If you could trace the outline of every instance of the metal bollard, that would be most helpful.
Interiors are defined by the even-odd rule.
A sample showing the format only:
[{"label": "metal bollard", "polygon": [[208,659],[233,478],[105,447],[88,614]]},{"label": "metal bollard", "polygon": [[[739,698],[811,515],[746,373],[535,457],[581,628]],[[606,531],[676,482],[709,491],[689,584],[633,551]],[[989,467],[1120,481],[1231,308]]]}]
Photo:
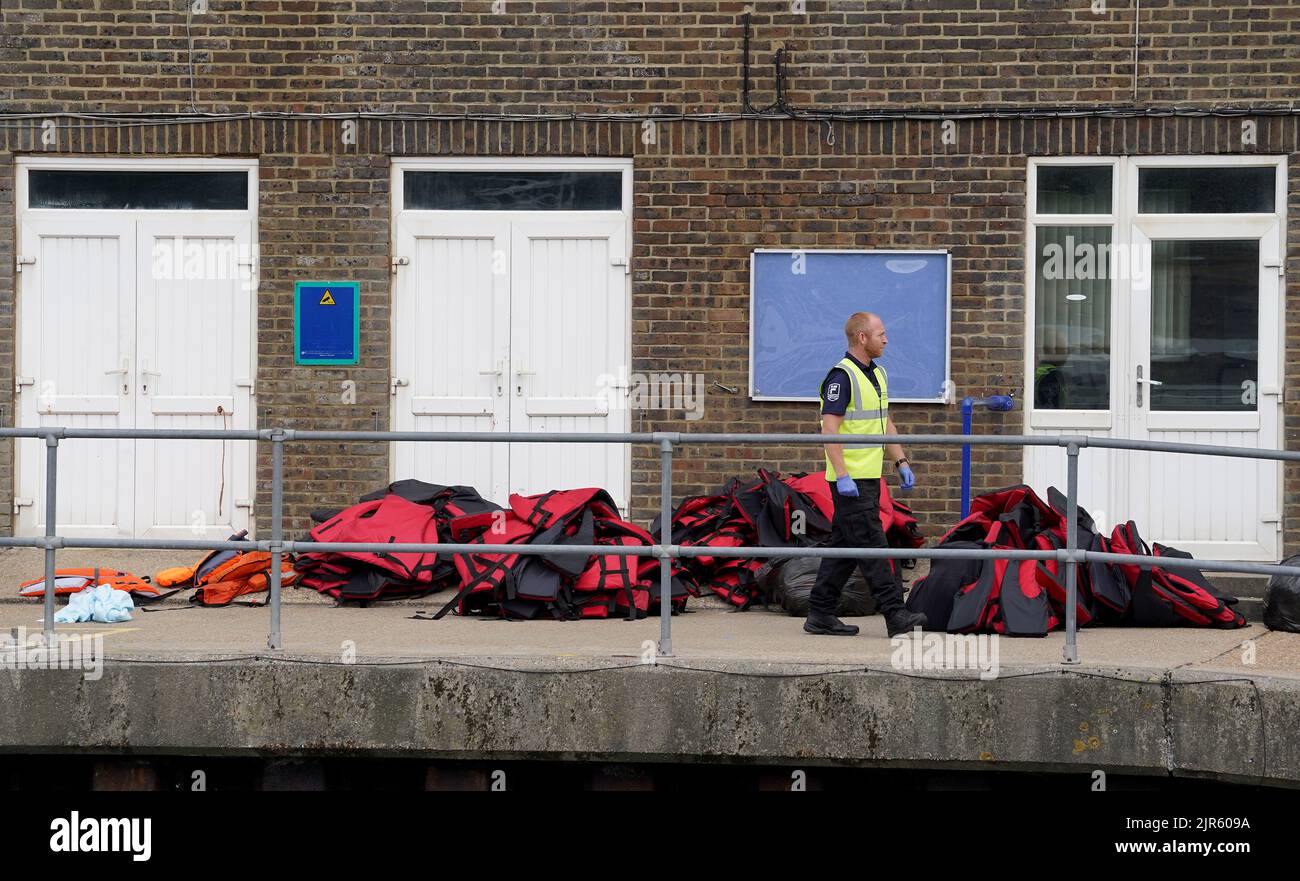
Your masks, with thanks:
[{"label": "metal bollard", "polygon": [[270,596],[269,600],[271,620],[268,647],[274,651],[282,647],[281,626],[281,564],[283,541],[283,490],[282,483],[284,439],[286,435],[284,429],[274,429],[271,434],[272,450],[272,474],[273,478],[272,495],[271,564],[269,586]]},{"label": "metal bollard", "polygon": [[[661,545],[670,546],[672,542],[672,441],[663,437],[660,441],[661,461]],[[671,573],[673,557],[669,556],[660,556],[660,636],[658,653],[662,656],[672,657],[671,622],[672,609],[671,584]]]},{"label": "metal bollard", "polygon": [[57,460],[59,437],[55,434],[47,434],[46,439],[46,467],[45,534],[47,541],[45,549],[45,587],[43,601],[43,633],[46,646],[53,646],[55,637],[55,601],[56,571],[55,548],[50,540],[56,538]]},{"label": "metal bollard", "polygon": [[1063,652],[1063,664],[1079,664],[1077,642],[1077,564],[1073,557],[1078,548],[1077,520],[1078,468],[1080,445],[1074,442],[1067,444],[1067,551],[1071,558],[1066,562],[1066,640]]}]

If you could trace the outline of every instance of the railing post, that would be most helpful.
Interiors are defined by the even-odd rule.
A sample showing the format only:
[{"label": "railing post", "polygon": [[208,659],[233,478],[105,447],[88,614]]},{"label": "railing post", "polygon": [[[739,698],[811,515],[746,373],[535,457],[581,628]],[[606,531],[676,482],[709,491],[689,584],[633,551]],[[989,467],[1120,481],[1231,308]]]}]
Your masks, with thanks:
[{"label": "railing post", "polygon": [[55,632],[55,611],[56,561],[56,550],[48,540],[56,537],[57,459],[59,438],[57,434],[46,434],[46,447],[45,535],[47,539],[45,551],[45,575],[43,603],[43,630],[45,646],[50,647],[54,646]]},{"label": "railing post", "polygon": [[[661,463],[661,489],[660,538],[662,546],[672,545],[672,441],[662,437],[660,441]],[[672,656],[671,626],[672,604],[672,592],[671,583],[673,558],[669,556],[660,556],[660,635],[658,654],[662,656]]]},{"label": "railing post", "polygon": [[285,429],[277,428],[271,431],[272,452],[271,563],[269,587],[270,595],[269,599],[271,620],[268,647],[273,650],[279,650],[282,644],[281,631],[281,565],[283,537],[283,448],[285,437]]},{"label": "railing post", "polygon": [[1063,652],[1063,664],[1078,664],[1077,631],[1077,565],[1073,557],[1078,548],[1077,520],[1078,516],[1078,463],[1080,446],[1075,442],[1070,442],[1067,446],[1067,549],[1069,556],[1066,566],[1066,640]]}]

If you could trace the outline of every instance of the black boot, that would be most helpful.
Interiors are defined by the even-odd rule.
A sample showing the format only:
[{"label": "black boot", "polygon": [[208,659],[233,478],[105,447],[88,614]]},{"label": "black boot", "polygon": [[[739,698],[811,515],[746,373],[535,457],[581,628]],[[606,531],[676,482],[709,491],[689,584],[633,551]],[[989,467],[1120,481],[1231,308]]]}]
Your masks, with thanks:
[{"label": "black boot", "polygon": [[820,635],[857,635],[860,629],[855,625],[848,625],[841,622],[836,616],[812,610],[810,610],[804,625],[805,632]]},{"label": "black boot", "polygon": [[929,621],[924,613],[910,612],[904,609],[886,617],[886,623],[888,636],[892,637],[910,632],[917,627],[924,628]]}]

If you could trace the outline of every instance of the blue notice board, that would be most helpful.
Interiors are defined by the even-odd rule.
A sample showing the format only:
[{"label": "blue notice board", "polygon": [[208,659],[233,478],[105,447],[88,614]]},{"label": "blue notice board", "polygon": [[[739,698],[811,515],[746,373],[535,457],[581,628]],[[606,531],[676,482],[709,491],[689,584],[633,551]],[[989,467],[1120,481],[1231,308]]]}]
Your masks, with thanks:
[{"label": "blue notice board", "polygon": [[889,343],[880,363],[888,373],[890,402],[946,402],[949,396],[950,254],[942,251],[826,251],[754,250],[751,261],[750,391],[753,400],[818,401],[821,380],[847,349],[842,327],[850,314],[861,310],[878,313],[886,325]]},{"label": "blue notice board", "polygon": [[330,282],[300,281],[295,283],[295,362],[299,364],[332,365],[358,364],[359,359],[359,284],[355,282]]}]

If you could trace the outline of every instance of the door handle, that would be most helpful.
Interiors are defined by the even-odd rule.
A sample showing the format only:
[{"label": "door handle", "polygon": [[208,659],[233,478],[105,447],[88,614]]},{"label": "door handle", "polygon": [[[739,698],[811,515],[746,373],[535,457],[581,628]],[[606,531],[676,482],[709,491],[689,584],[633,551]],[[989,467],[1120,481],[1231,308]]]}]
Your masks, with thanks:
[{"label": "door handle", "polygon": [[122,362],[122,367],[118,369],[104,371],[105,375],[122,375],[122,394],[129,394],[129,381],[127,378],[130,372],[130,357],[123,357]]},{"label": "door handle", "polygon": [[141,368],[139,372],[143,379],[142,384],[142,394],[146,395],[149,394],[149,383],[148,376],[159,377],[163,374],[161,372],[150,369],[148,360],[143,360]]},{"label": "door handle", "polygon": [[519,381],[519,377],[526,376],[536,375],[534,371],[527,369],[522,366],[522,362],[515,362],[513,371],[516,378],[516,396],[522,396],[523,383]]},{"label": "door handle", "polygon": [[1138,365],[1136,369],[1136,405],[1139,407],[1143,406],[1143,385],[1158,386],[1163,385],[1163,382],[1152,379],[1143,379],[1143,365]]},{"label": "door handle", "polygon": [[503,378],[505,370],[505,362],[503,360],[496,362],[496,368],[491,370],[483,370],[479,371],[479,375],[492,375],[496,377],[497,395],[499,396],[503,394]]}]

